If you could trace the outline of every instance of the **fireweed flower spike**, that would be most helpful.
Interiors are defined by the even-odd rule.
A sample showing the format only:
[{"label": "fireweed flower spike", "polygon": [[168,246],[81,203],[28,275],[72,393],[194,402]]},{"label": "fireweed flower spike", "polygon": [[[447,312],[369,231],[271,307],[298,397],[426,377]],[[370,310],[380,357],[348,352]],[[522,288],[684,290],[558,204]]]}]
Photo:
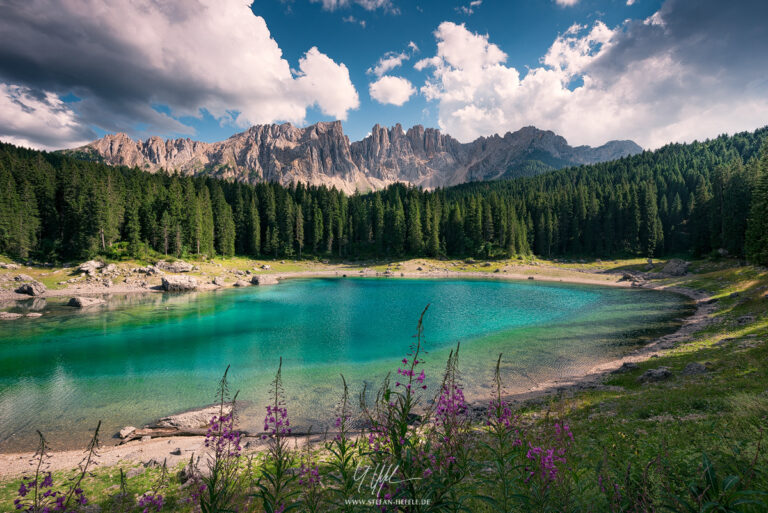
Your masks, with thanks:
[{"label": "fireweed flower spike", "polygon": [[[240,472],[241,450],[241,433],[235,429],[236,417],[236,401],[239,391],[230,400],[228,378],[229,365],[220,380],[216,396],[219,404],[219,414],[212,417],[209,421],[204,444],[209,451],[207,458],[208,472],[202,475],[198,470],[194,460],[190,460],[190,470],[193,475],[194,483],[189,487],[191,495],[190,499],[197,502],[203,512],[215,512],[229,510],[233,508],[237,493],[245,476]],[[156,506],[159,502],[155,496],[155,500],[147,499],[149,507]]]},{"label": "fireweed flower spike", "polygon": [[284,397],[285,393],[282,382],[282,358],[280,358],[278,368],[270,389],[271,399],[270,404],[266,406],[266,413],[264,421],[264,432],[263,439],[268,439],[268,449],[265,455],[264,469],[256,485],[258,489],[257,497],[261,500],[263,509],[268,512],[284,511],[286,507],[299,492],[292,484],[298,478],[298,474],[291,471],[296,458],[290,449],[285,438],[291,434],[290,421]]}]

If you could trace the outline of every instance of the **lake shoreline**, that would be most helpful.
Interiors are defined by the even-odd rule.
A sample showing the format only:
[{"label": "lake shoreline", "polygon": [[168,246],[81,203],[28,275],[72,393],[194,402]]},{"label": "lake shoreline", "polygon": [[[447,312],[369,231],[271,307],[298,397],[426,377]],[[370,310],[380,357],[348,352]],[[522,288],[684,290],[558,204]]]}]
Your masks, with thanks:
[{"label": "lake shoreline", "polygon": [[[519,281],[540,281],[616,287],[632,287],[632,281],[622,279],[622,273],[606,272],[593,272],[555,267],[523,265],[505,266],[495,272],[478,270],[468,271],[436,270],[405,270],[386,272],[372,270],[364,266],[352,265],[348,266],[336,266],[324,269],[282,272],[255,272],[244,275],[249,281],[234,282],[216,285],[211,282],[198,282],[195,292],[213,291],[242,286],[258,286],[249,282],[254,277],[267,277],[279,280],[298,278],[341,278],[348,277],[409,279],[428,278],[440,279],[471,278]],[[0,288],[0,304],[37,298],[54,298],[88,296],[110,297],[114,295],[167,293],[162,288],[159,278],[143,284],[139,283],[121,283],[105,286],[102,282],[94,283],[76,283],[68,284],[63,288],[50,288],[38,295],[32,296],[15,292],[14,289]],[[188,273],[177,273],[182,276],[195,276]],[[15,272],[23,277],[23,273]]]},{"label": "lake shoreline", "polygon": [[[658,290],[676,293],[695,301],[696,309],[675,332],[658,338],[621,358],[602,363],[577,376],[541,383],[524,392],[504,395],[507,400],[517,405],[544,400],[554,395],[571,395],[580,390],[605,387],[603,379],[626,362],[636,363],[647,360],[690,339],[692,334],[705,326],[709,321],[709,315],[715,308],[706,292],[690,288],[668,286],[662,283],[649,282],[635,288]],[[505,280],[530,280],[531,275],[534,281],[555,282],[622,287],[631,287],[630,281],[619,281],[621,275],[611,274],[585,273],[588,277],[560,276],[545,273],[547,269],[535,269],[540,273],[534,274],[475,272],[412,272],[406,271],[388,274],[373,271],[353,273],[338,270],[273,273],[283,279],[322,277],[375,277],[452,279],[461,278]],[[136,464],[154,459],[160,461],[168,457],[170,465],[189,459],[190,455],[202,451],[203,436],[166,436],[159,438],[134,440],[120,445],[104,446],[101,452],[101,463],[107,466],[127,461]],[[8,477],[20,474],[27,470],[31,452],[0,454],[0,477]],[[76,466],[82,454],[81,450],[52,450],[51,469],[65,469]],[[488,397],[470,404],[470,410],[481,416],[487,404]],[[318,437],[296,436],[297,443],[320,442]],[[257,450],[262,445],[258,437],[250,438],[251,443],[248,447]],[[68,294],[57,294],[51,297],[63,296]]]}]

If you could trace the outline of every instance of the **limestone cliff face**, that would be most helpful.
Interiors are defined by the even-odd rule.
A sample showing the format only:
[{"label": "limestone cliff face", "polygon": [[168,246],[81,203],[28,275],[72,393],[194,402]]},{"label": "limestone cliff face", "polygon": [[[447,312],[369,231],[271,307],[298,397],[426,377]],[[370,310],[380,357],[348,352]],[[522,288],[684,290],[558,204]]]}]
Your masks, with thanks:
[{"label": "limestone cliff face", "polygon": [[360,141],[351,143],[343,133],[341,122],[320,122],[303,129],[288,124],[255,126],[224,141],[208,143],[186,139],[164,140],[158,137],[136,142],[124,134],[108,135],[86,146],[67,151],[75,155],[98,159],[110,164],[129,166],[152,172],[163,169],[187,175],[207,175],[250,183],[274,181],[285,185],[300,182],[315,185],[334,186],[348,193],[378,189],[395,182],[403,182],[430,188],[453,185],[470,181],[488,180],[529,174],[532,161],[538,170],[611,160],[643,151],[632,141],[612,141],[598,148],[569,146],[565,139],[551,132],[529,127],[501,136],[482,137],[470,143],[463,144],[438,130],[416,126],[406,131],[398,124],[391,128],[374,125],[370,135]]}]

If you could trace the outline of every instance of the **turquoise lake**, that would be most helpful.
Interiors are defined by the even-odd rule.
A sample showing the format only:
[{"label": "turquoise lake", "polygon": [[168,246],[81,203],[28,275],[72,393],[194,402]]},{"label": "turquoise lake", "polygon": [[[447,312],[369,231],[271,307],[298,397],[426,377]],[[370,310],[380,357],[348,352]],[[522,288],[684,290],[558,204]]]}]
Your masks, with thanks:
[{"label": "turquoise lake", "polygon": [[231,363],[230,385],[244,403],[240,427],[258,432],[268,399],[268,387],[281,356],[289,411],[297,430],[311,426],[315,432],[332,423],[343,372],[354,398],[366,381],[374,389],[408,352],[420,313],[428,302],[431,306],[424,320],[427,382],[434,392],[450,349],[461,342],[460,367],[469,400],[487,398],[497,354],[502,353],[507,392],[525,391],[535,383],[580,374],[597,363],[623,355],[650,339],[675,329],[693,307],[687,299],[672,293],[556,283],[453,279],[292,279],[272,287],[253,287],[183,295],[153,294],[114,297],[105,308],[83,313],[49,300],[42,318],[17,320],[0,324],[0,452],[33,448],[36,428],[44,432],[54,449],[82,446],[99,419],[104,422],[104,442],[124,425],[139,426],[169,414],[211,404],[222,372]]}]

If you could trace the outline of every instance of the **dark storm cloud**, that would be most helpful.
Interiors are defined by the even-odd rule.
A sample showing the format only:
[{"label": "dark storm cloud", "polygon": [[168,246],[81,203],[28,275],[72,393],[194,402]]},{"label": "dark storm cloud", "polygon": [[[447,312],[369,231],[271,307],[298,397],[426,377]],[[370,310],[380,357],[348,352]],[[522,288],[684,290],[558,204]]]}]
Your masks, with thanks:
[{"label": "dark storm cloud", "polygon": [[614,77],[620,77],[631,64],[647,59],[668,58],[700,73],[700,79],[716,78],[720,84],[740,87],[754,81],[765,81],[768,74],[768,1],[764,0],[667,0],[655,16],[647,20],[630,21],[614,38],[610,48],[587,69],[608,82]]}]

